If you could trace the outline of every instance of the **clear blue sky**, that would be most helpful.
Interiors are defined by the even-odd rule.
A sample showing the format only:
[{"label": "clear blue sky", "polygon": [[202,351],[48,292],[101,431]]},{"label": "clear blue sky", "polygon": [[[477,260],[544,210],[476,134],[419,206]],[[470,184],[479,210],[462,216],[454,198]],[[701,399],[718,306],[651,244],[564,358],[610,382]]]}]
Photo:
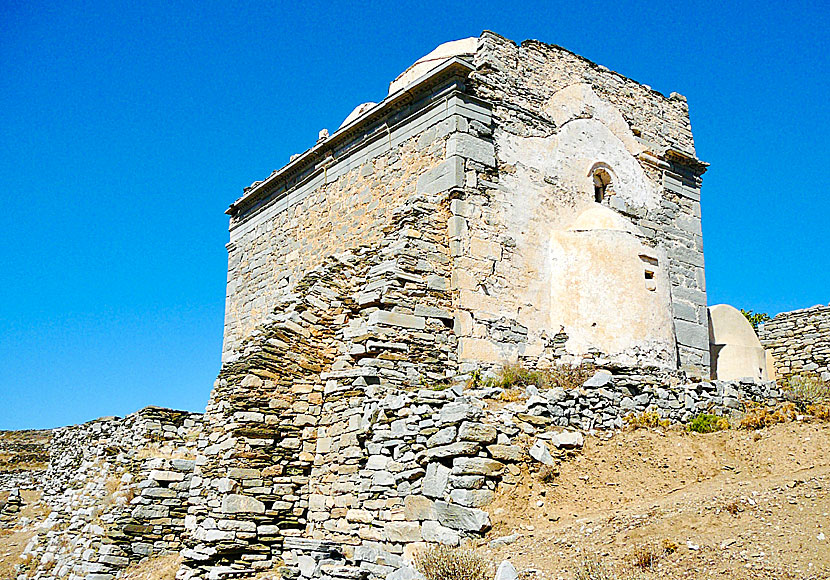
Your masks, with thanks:
[{"label": "clear blue sky", "polygon": [[490,29],[517,41],[532,38],[561,45],[667,94],[673,90],[688,96],[699,157],[712,164],[703,184],[705,252],[710,303],[726,303],[771,313],[830,302],[828,159],[828,5],[824,2],[673,2],[663,5],[641,2],[312,2],[56,2],[2,0],[0,15],[0,172],[2,252],[0,267],[0,428],[52,427],[109,415],[123,415],[150,404],[202,411],[219,368],[226,269],[227,216],[222,213],[250,182],[261,179],[314,142],[320,128],[334,129],[357,103],[384,98],[389,80],[437,44]]}]

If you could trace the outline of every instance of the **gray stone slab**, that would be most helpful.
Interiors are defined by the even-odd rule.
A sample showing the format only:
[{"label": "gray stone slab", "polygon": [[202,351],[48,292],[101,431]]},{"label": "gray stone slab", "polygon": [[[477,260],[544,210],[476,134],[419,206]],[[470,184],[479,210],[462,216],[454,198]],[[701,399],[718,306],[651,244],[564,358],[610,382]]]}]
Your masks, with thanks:
[{"label": "gray stone slab", "polygon": [[462,187],[464,183],[464,171],[463,160],[459,157],[455,156],[448,159],[434,168],[426,172],[419,177],[416,187],[418,193],[430,195],[449,190],[458,187]]}]

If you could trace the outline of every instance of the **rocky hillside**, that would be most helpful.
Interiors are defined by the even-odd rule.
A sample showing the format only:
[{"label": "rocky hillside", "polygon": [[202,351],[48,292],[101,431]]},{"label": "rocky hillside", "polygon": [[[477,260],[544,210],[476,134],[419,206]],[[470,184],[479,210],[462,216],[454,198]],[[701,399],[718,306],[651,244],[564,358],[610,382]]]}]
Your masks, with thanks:
[{"label": "rocky hillside", "polygon": [[[571,580],[590,558],[617,576],[589,576],[598,580],[709,578],[752,579],[830,579],[830,492],[830,424],[807,417],[795,417],[794,421],[755,430],[732,429],[708,434],[690,433],[680,426],[598,431],[587,436],[582,447],[553,451],[549,466],[529,457],[522,467],[522,476],[503,482],[489,510],[494,528],[482,539],[467,544],[477,554],[494,565],[510,559],[524,580]],[[22,551],[49,515],[35,491],[24,491],[16,522],[0,533],[0,578],[13,578]],[[144,580],[172,580],[177,566],[175,555],[131,565],[123,577]],[[261,573],[260,578],[278,578],[276,571]]]},{"label": "rocky hillside", "polygon": [[48,467],[49,459],[49,446],[51,439],[51,430],[21,430],[19,431],[0,431],[0,489],[9,489],[13,487],[29,488],[38,486],[37,480]]}]

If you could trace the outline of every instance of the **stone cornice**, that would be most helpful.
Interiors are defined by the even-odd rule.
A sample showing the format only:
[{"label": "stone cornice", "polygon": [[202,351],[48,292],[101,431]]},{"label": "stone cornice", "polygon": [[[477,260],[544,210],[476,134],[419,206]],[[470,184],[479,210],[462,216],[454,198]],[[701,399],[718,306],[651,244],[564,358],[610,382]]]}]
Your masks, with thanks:
[{"label": "stone cornice", "polygon": [[[424,96],[437,86],[453,79],[463,80],[475,68],[472,64],[458,57],[453,57],[404,88],[392,94],[345,126],[341,127],[333,134],[298,156],[282,168],[274,172],[230,205],[226,213],[231,216],[232,220],[286,184],[293,182],[299,182],[334,162],[338,156],[350,143],[371,130],[377,123]],[[375,132],[385,130],[381,127],[374,127]]]},{"label": "stone cornice", "polygon": [[708,168],[710,164],[699,160],[695,155],[676,149],[670,148],[665,151],[663,155],[666,160],[673,163],[687,167],[692,170],[695,174],[699,176],[704,174]]}]

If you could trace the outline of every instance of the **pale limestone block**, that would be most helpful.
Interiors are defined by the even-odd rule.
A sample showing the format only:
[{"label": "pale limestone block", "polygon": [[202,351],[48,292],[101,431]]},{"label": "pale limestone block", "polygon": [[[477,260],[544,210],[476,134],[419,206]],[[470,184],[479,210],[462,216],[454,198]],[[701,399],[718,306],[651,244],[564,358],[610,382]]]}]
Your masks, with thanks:
[{"label": "pale limestone block", "polygon": [[495,148],[492,142],[479,138],[467,133],[455,133],[448,138],[446,153],[448,157],[455,155],[475,161],[489,167],[495,167]]},{"label": "pale limestone block", "polygon": [[261,514],[265,512],[265,505],[260,501],[248,496],[230,494],[222,497],[222,513],[230,514],[237,513],[248,513]]},{"label": "pale limestone block", "polygon": [[471,313],[465,310],[459,310],[455,312],[453,330],[457,336],[464,337],[470,336],[472,334],[473,324],[473,319]]},{"label": "pale limestone block", "polygon": [[459,216],[454,216],[449,218],[447,224],[448,230],[448,234],[451,239],[458,239],[466,236],[468,228],[466,219]]},{"label": "pale limestone block", "polygon": [[422,317],[380,310],[372,312],[369,316],[369,325],[377,325],[396,326],[421,330],[425,329],[425,319]]},{"label": "pale limestone block", "polygon": [[384,525],[384,534],[388,541],[401,543],[418,542],[422,540],[421,531],[421,525],[417,522],[409,522],[404,521],[400,522],[389,522]]},{"label": "pale limestone block", "polygon": [[424,541],[432,543],[439,543],[451,546],[457,546],[460,541],[460,534],[456,531],[450,528],[441,525],[438,521],[431,520],[429,521],[424,521],[422,525],[422,534]]},{"label": "pale limestone block", "polygon": [[499,362],[502,358],[496,344],[489,340],[477,338],[459,338],[459,361]]},{"label": "pale limestone block", "polygon": [[408,495],[404,500],[404,515],[407,520],[411,521],[430,520],[434,520],[436,516],[434,509],[434,502],[425,496],[413,495]]},{"label": "pale limestone block", "polygon": [[496,260],[500,260],[502,256],[502,247],[500,243],[475,237],[470,238],[470,256],[475,257]]}]

